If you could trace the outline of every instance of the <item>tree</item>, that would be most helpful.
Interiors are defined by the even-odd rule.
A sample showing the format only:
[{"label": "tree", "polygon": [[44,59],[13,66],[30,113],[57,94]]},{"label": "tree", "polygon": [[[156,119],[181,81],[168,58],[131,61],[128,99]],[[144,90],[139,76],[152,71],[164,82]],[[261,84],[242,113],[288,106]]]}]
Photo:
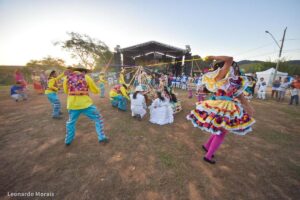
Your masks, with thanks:
[{"label": "tree", "polygon": [[89,69],[93,69],[97,66],[99,67],[104,65],[108,63],[109,60],[112,55],[112,52],[111,52],[106,44],[100,40],[94,39],[87,35],[86,34],[82,35],[78,33],[73,32],[67,33],[69,36],[71,38],[65,41],[57,42],[53,45],[60,45],[62,49],[63,49],[71,53],[72,58],[79,59],[79,63],[85,67]]},{"label": "tree", "polygon": [[34,60],[34,59],[29,61],[26,65],[28,67],[57,67],[61,68],[66,66],[65,62],[64,60],[60,58],[55,58],[50,56],[46,56],[48,57],[45,57],[40,60]]}]

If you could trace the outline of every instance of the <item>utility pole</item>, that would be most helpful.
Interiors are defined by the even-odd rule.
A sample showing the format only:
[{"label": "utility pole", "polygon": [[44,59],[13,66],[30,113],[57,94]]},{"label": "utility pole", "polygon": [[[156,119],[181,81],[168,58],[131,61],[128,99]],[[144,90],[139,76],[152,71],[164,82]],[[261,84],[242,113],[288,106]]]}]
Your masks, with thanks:
[{"label": "utility pole", "polygon": [[276,77],[280,62],[280,60],[282,52],[284,42],[287,28],[287,26],[284,31],[283,37],[281,41],[281,43],[280,47],[278,43],[272,34],[268,31],[264,31],[269,34],[270,34],[272,38],[275,42],[279,48],[280,49],[278,59],[276,66],[275,72],[273,78],[272,83],[274,82]]}]

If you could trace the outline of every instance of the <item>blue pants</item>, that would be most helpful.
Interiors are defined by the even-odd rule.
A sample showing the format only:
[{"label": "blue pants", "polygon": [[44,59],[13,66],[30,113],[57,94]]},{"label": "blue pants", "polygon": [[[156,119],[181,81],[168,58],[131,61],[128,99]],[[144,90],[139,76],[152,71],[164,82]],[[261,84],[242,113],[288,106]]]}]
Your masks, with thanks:
[{"label": "blue pants", "polygon": [[100,93],[101,91],[100,96],[102,98],[104,98],[105,91],[105,87],[104,83],[100,83],[99,85],[100,89]]},{"label": "blue pants", "polygon": [[103,131],[103,127],[104,127],[103,123],[103,119],[101,115],[98,111],[96,107],[97,106],[92,105],[89,107],[84,109],[76,110],[68,110],[69,115],[69,119],[66,124],[66,132],[65,143],[67,144],[71,144],[75,136],[76,127],[76,123],[80,114],[84,114],[85,115],[89,118],[95,122],[95,126],[97,135],[98,137],[98,141],[100,141],[106,138],[106,137]]},{"label": "blue pants", "polygon": [[299,96],[297,95],[293,95],[295,96],[291,96],[290,104],[293,104],[294,99],[295,100],[295,104],[298,105],[299,103]]},{"label": "blue pants", "polygon": [[52,117],[56,117],[59,116],[60,111],[61,107],[61,104],[56,93],[49,93],[51,94],[47,94],[48,100],[49,100],[51,104],[53,109],[52,116]]},{"label": "blue pants", "polygon": [[127,104],[126,99],[126,98],[121,95],[120,95],[113,97],[113,101],[112,99],[111,102],[113,107],[118,107],[120,110],[125,111],[126,111]]}]

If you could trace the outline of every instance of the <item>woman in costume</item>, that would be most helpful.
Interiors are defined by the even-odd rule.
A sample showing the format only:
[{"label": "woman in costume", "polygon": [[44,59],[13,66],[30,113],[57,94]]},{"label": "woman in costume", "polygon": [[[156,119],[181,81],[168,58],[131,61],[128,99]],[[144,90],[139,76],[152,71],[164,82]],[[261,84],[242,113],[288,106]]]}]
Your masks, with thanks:
[{"label": "woman in costume", "polygon": [[167,98],[163,97],[162,93],[159,90],[156,94],[156,98],[149,107],[150,111],[150,122],[155,124],[162,125],[168,124],[174,122],[173,111],[170,104],[169,100]]},{"label": "woman in costume", "polygon": [[214,71],[206,73],[203,77],[203,82],[208,90],[214,93],[214,97],[210,100],[203,101],[197,104],[196,109],[191,111],[191,113],[186,118],[193,123],[194,127],[197,127],[212,134],[207,142],[202,146],[206,153],[203,160],[211,164],[215,164],[215,161],[212,159],[214,154],[224,139],[226,134],[230,132],[239,135],[244,135],[253,130],[251,127],[256,121],[251,117],[253,115],[254,111],[244,96],[243,92],[247,86],[247,78],[240,76],[239,66],[234,62],[232,57],[222,56],[210,56],[205,59],[208,60],[216,60],[213,66],[214,67]]},{"label": "woman in costume", "polygon": [[131,103],[132,118],[133,117],[135,117],[139,119],[140,120],[144,117],[147,112],[146,109],[147,109],[145,97],[143,94],[144,90],[141,85],[139,85],[135,88],[135,92],[134,93],[130,95]]},{"label": "woman in costume", "polygon": [[181,103],[177,98],[175,94],[173,93],[172,88],[166,86],[165,88],[164,86],[164,89],[162,93],[163,97],[168,101],[169,101],[170,104],[173,111],[173,114],[175,114],[181,111],[182,110]]},{"label": "woman in costume", "polygon": [[112,104],[113,107],[117,107],[119,109],[123,111],[126,111],[127,109],[127,100],[130,101],[130,99],[128,95],[128,89],[126,85],[124,84],[122,85],[117,85],[113,87],[110,91],[109,96],[110,96],[110,100]]},{"label": "woman in costume", "polygon": [[27,87],[27,83],[24,78],[20,70],[21,69],[16,69],[15,72],[14,76],[15,82],[16,82],[20,83],[23,88],[26,88]]},{"label": "woman in costume", "polygon": [[253,97],[253,93],[254,95],[253,90],[254,86],[255,88],[255,81],[253,77],[251,76],[249,76],[248,79],[248,85],[244,92],[243,93],[246,99],[247,98],[249,100],[251,100]]},{"label": "woman in costume", "polygon": [[34,91],[35,90],[37,94],[43,94],[44,92],[44,91],[41,81],[40,76],[35,72],[34,71],[31,77],[33,82]]}]

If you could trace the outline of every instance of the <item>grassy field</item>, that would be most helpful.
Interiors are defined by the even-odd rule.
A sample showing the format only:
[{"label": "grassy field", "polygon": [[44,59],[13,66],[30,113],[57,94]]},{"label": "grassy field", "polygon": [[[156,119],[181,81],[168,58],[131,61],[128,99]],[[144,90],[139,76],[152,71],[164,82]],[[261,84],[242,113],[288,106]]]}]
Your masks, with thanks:
[{"label": "grassy field", "polygon": [[194,108],[195,98],[191,100],[186,98],[186,92],[178,91],[179,96],[183,103],[183,111],[176,115],[174,124],[163,126],[154,125],[149,122],[149,115],[141,122],[130,117],[130,112],[121,112],[111,107],[108,98],[102,99],[92,95],[96,106],[100,109],[105,121],[105,131],[112,141],[108,145],[102,145],[98,143],[93,123],[83,116],[78,121],[75,141],[68,147],[64,147],[65,125],[67,116],[65,95],[60,94],[64,115],[63,120],[52,120],[51,115],[51,108],[45,95],[35,95],[32,90],[28,101],[16,103],[8,95],[8,87],[1,87],[0,98],[0,199],[11,199],[7,196],[7,192],[53,192],[56,196],[52,199],[130,199],[152,200],[161,199],[173,200],[190,199],[194,200],[205,199],[220,199],[224,200],[241,199],[300,199],[300,149],[299,145],[300,137],[300,107],[290,106],[286,103],[278,103],[272,100],[263,101],[253,100],[252,104],[256,110],[254,131],[243,137],[229,134],[216,155],[217,165],[210,165],[202,161],[204,153],[201,149],[201,145],[206,141],[209,135],[192,126],[185,118],[189,111]]}]

